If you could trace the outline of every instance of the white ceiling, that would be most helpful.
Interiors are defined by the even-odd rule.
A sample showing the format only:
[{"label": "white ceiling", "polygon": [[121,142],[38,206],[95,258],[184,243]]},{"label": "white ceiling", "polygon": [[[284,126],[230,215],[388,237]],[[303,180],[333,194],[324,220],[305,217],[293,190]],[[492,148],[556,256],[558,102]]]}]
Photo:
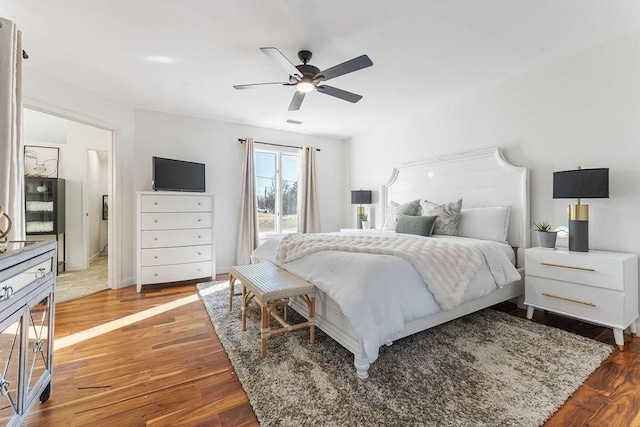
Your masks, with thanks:
[{"label": "white ceiling", "polygon": [[[46,0],[0,0],[0,14],[15,21],[23,32],[23,44],[30,57],[25,65],[137,108],[345,138],[356,134],[374,124],[415,114],[446,97],[495,83],[640,28],[640,0],[631,0],[348,0],[305,1],[301,0]],[[237,92],[231,85],[286,80],[286,75],[258,47],[276,46],[296,65],[298,51],[305,48],[313,52],[312,64],[324,69],[365,53],[372,59],[374,66],[330,81],[330,85],[363,95],[361,102],[353,104],[317,93],[308,94],[299,112],[286,111],[295,89],[277,86]],[[287,118],[302,121],[303,125],[286,124]]]}]

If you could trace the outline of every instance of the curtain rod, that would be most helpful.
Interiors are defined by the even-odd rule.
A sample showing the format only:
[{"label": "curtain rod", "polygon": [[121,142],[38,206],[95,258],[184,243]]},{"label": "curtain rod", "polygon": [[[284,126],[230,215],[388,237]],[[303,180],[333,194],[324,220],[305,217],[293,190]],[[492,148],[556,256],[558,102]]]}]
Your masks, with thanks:
[{"label": "curtain rod", "polygon": [[[259,144],[275,146],[292,148],[303,149],[304,147],[299,146],[295,146],[280,144],[271,143],[258,141],[254,141],[254,143],[259,143]],[[245,142],[247,140],[245,139],[239,138],[238,140],[241,144]],[[321,149],[317,148],[316,147],[316,151],[321,151]]]}]

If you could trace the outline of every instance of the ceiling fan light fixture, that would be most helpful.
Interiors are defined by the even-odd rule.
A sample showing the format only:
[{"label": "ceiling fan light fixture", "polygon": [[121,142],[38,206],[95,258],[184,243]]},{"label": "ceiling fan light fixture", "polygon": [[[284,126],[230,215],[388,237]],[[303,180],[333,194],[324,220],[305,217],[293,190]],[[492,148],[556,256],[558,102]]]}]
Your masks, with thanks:
[{"label": "ceiling fan light fixture", "polygon": [[305,79],[302,80],[296,84],[296,87],[297,91],[304,93],[308,93],[314,90],[315,89],[315,85],[311,82]]}]

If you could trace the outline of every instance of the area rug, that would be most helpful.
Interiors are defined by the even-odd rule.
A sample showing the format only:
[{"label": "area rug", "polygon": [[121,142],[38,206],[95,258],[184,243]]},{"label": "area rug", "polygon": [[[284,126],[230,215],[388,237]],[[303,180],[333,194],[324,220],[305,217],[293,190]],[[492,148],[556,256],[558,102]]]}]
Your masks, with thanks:
[{"label": "area rug", "polygon": [[359,380],[355,374],[352,354],[318,329],[315,345],[309,345],[307,328],[268,339],[267,358],[260,360],[259,313],[248,317],[246,332],[241,332],[240,298],[235,298],[233,311],[228,315],[228,282],[198,284],[199,292],[216,330],[261,425],[270,426],[539,426],[557,410],[566,400],[611,353],[612,347],[596,341],[489,309],[481,311],[400,340],[381,349],[379,359],[371,365],[368,380]]}]

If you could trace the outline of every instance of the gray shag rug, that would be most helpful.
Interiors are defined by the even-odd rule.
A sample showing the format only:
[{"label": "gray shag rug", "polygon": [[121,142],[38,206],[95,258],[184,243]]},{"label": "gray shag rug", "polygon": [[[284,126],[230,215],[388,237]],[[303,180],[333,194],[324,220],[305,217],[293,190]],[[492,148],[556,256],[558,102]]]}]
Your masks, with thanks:
[{"label": "gray shag rug", "polygon": [[308,328],[269,338],[266,359],[260,360],[259,312],[248,316],[246,333],[241,331],[240,298],[234,298],[234,310],[228,315],[228,282],[198,284],[199,292],[216,330],[259,421],[264,426],[539,426],[557,410],[566,400],[611,353],[612,347],[596,341],[489,309],[475,313],[403,339],[381,349],[379,359],[371,365],[367,381],[357,379],[353,365],[353,355],[319,329],[314,346],[309,344]]}]

